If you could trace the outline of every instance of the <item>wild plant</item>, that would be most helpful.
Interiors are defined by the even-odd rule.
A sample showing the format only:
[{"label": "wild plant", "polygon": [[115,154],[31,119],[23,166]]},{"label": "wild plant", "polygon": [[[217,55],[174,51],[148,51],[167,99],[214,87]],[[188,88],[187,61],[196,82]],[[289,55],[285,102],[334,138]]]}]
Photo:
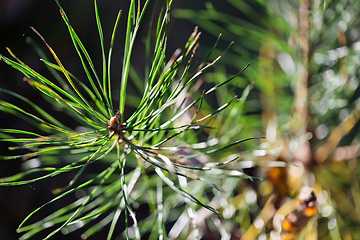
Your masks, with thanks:
[{"label": "wild plant", "polygon": [[[215,218],[222,212],[219,202],[226,193],[230,194],[240,178],[254,179],[243,172],[241,168],[232,169],[227,166],[241,158],[236,146],[253,138],[240,139],[226,144],[219,143],[217,128],[208,123],[227,108],[234,106],[239,110],[243,107],[252,85],[246,88],[241,96],[224,96],[225,101],[220,106],[213,106],[207,102],[217,90],[231,82],[247,68],[249,64],[232,77],[214,85],[202,86],[201,75],[219,61],[223,56],[212,57],[217,41],[200,64],[193,66],[193,58],[199,45],[200,32],[195,28],[182,50],[177,50],[170,58],[165,54],[167,48],[171,1],[166,1],[155,22],[155,33],[152,39],[151,26],[146,41],[146,62],[143,76],[135,71],[131,63],[135,41],[145,13],[149,7],[149,0],[142,3],[132,0],[127,15],[124,50],[122,58],[121,79],[113,79],[111,74],[113,46],[122,11],[118,13],[113,29],[110,46],[105,47],[102,27],[96,0],[94,1],[95,13],[101,48],[102,65],[100,74],[95,68],[92,58],[73,28],[60,2],[56,0],[87,79],[79,79],[67,70],[44,36],[31,26],[32,31],[39,37],[52,56],[51,61],[39,50],[41,60],[47,67],[54,77],[48,78],[31,68],[17,57],[11,50],[7,49],[12,58],[0,54],[1,60],[24,75],[24,83],[42,94],[42,98],[80,126],[72,129],[28,99],[10,90],[0,89],[2,93],[11,95],[25,103],[24,107],[0,100],[1,111],[22,118],[38,130],[30,131],[4,128],[0,130],[1,141],[11,143],[10,149],[19,154],[0,156],[4,160],[20,159],[32,163],[28,169],[15,175],[1,178],[0,186],[14,186],[34,183],[68,173],[76,174],[66,186],[53,189],[54,198],[35,209],[21,222],[17,231],[23,234],[20,239],[29,239],[43,230],[46,234],[44,239],[48,239],[60,232],[67,234],[87,225],[87,229],[81,236],[84,240],[108,226],[107,239],[114,239],[115,235],[122,232],[126,237],[139,239],[145,235],[150,239],[176,237],[188,230],[187,235],[200,239],[203,229],[198,229],[196,213],[203,207]],[[76,201],[58,209],[39,221],[32,222],[32,217],[47,206],[79,192],[81,193]],[[85,173],[89,165],[96,165],[99,171],[92,175]],[[138,219],[140,205],[145,205],[148,213]],[[142,95],[128,92],[128,84],[136,88]],[[180,226],[175,217],[183,219],[187,224]],[[120,89],[116,91],[112,87],[120,80]],[[174,220],[174,225],[167,226]]]}]

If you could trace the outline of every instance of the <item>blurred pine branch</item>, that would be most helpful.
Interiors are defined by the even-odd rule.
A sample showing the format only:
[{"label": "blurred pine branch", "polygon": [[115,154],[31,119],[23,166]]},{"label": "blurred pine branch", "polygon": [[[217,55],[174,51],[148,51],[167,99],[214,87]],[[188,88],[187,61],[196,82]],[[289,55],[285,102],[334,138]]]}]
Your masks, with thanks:
[{"label": "blurred pine branch", "polygon": [[[211,79],[226,77],[232,67],[247,61],[252,61],[252,68],[244,73],[245,78],[239,79],[239,86],[255,80],[253,93],[259,93],[249,98],[241,120],[249,135],[262,131],[266,132],[267,143],[261,145],[262,149],[255,161],[280,161],[289,167],[283,168],[273,167],[260,170],[265,180],[259,185],[251,184],[240,189],[238,199],[246,198],[246,193],[242,189],[248,188],[255,192],[256,207],[250,207],[247,217],[230,219],[236,224],[240,237],[250,227],[249,218],[259,216],[251,222],[259,227],[249,239],[260,237],[275,238],[275,233],[281,233],[279,218],[287,216],[277,211],[289,197],[295,197],[303,186],[312,186],[317,193],[319,204],[318,213],[301,232],[297,230],[293,237],[300,239],[316,238],[321,239],[359,238],[357,226],[360,220],[350,212],[359,212],[357,201],[359,180],[357,176],[359,153],[359,54],[359,22],[360,2],[355,0],[345,1],[286,1],[270,0],[244,1],[228,0],[224,5],[233,11],[220,10],[220,6],[213,2],[206,3],[204,10],[178,9],[173,14],[178,18],[189,19],[210,34],[216,35],[220,30],[225,41],[235,41],[225,62],[225,66],[215,73],[210,73],[205,76]],[[273,218],[257,222],[266,207],[269,211]],[[350,200],[345,203],[338,198],[339,194]],[[268,198],[272,198],[272,203],[268,203]]]}]

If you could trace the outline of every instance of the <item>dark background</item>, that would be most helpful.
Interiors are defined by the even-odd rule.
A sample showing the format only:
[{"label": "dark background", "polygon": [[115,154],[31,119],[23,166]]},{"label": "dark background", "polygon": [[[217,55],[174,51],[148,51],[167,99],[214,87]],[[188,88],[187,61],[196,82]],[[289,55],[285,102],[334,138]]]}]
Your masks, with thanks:
[{"label": "dark background", "polygon": [[[6,56],[10,56],[5,48],[9,47],[14,53],[18,57],[32,68],[42,74],[51,78],[50,74],[33,49],[25,40],[30,37],[43,49],[49,59],[53,59],[43,43],[30,28],[31,25],[42,35],[53,49],[67,69],[80,79],[85,77],[81,64],[72,43],[65,24],[62,19],[57,6],[55,2],[50,0],[0,0],[0,53]],[[60,176],[28,185],[9,187],[0,187],[0,238],[7,240],[19,239],[20,235],[15,230],[24,218],[32,211],[54,197],[51,193],[52,189],[66,185],[72,176]],[[95,19],[93,1],[85,0],[62,0],[60,2],[70,20],[72,25],[91,56],[98,73],[101,71],[101,59],[100,44]],[[120,79],[120,74],[125,30],[129,1],[117,0],[98,1],[99,10],[104,34],[105,46],[109,45],[112,29],[118,12],[121,8],[123,11],[117,33],[113,56],[112,79]],[[0,87],[11,90],[27,98],[52,114],[62,122],[71,127],[77,126],[69,118],[64,118],[40,97],[41,96],[25,82],[22,74],[1,61],[0,66]],[[188,21],[172,18],[171,22],[167,56],[169,57],[178,48],[182,48],[196,25]],[[147,24],[142,25],[133,52],[132,62],[140,72],[144,65],[144,48],[141,41],[147,34]],[[1,111],[0,116],[0,128],[13,128],[32,131],[37,131],[23,120]],[[0,178],[11,176],[21,171],[21,160],[2,160],[0,164]],[[191,1],[187,0],[175,0],[172,9],[181,8],[202,9],[206,5],[204,0]],[[70,203],[73,199],[68,198],[52,204],[33,216],[33,221],[39,220],[55,210],[67,203]],[[203,33],[199,43],[211,46],[217,38],[208,34]],[[58,234],[51,239],[79,239],[83,229],[66,236]],[[0,99],[21,106],[22,103],[16,98],[0,92]],[[218,10],[225,11],[232,11],[221,1],[212,1]],[[9,144],[0,142],[0,155],[9,155],[8,150]],[[105,239],[108,229],[106,229],[89,239]],[[32,239],[42,239],[43,234],[39,234]],[[149,14],[145,16],[144,22],[149,21]],[[161,0],[158,8],[162,7]],[[229,43],[221,43],[225,46]]]}]

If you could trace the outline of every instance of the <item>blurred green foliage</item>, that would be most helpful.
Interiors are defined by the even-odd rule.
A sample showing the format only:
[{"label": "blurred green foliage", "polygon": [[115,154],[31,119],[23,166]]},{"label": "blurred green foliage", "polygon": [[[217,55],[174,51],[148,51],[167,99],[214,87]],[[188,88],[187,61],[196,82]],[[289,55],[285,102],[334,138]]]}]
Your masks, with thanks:
[{"label": "blurred green foliage", "polygon": [[[247,101],[241,123],[250,135],[264,131],[268,141],[260,146],[263,150],[256,159],[285,161],[290,164],[285,171],[273,168],[262,168],[260,176],[266,179],[259,185],[251,185],[257,196],[257,208],[250,207],[249,216],[236,221],[243,234],[249,227],[248,217],[259,215],[261,209],[266,207],[265,202],[273,192],[276,196],[273,200],[275,208],[269,215],[276,215],[276,210],[290,197],[294,197],[303,185],[314,187],[318,195],[319,212],[316,216],[317,222],[309,222],[309,227],[299,237],[304,240],[313,237],[320,239],[359,239],[359,170],[358,161],[360,145],[359,126],[360,108],[359,93],[360,55],[360,2],[355,0],[340,0],[336,1],[314,0],[285,1],[269,0],[247,1],[227,0],[225,9],[213,2],[207,2],[204,10],[179,9],[174,11],[174,15],[178,18],[188,19],[198,25],[202,30],[214,35],[222,31],[224,40],[236,41],[225,61],[225,66],[217,66],[215,73],[208,73],[206,77],[210,81],[223,78],[235,67],[252,60],[251,68],[244,73],[245,77],[237,79],[237,86],[241,87],[255,79],[254,92],[259,94]],[[258,230],[258,235],[276,233],[276,216],[274,220],[266,219],[264,224]],[[238,198],[246,197],[246,191],[239,190]]]}]

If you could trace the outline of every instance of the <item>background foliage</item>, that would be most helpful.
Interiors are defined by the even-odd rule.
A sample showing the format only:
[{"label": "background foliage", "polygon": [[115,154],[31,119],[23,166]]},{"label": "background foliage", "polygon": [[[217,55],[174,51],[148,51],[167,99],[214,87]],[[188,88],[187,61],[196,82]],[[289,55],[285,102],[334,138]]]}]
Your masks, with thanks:
[{"label": "background foliage", "polygon": [[[215,80],[235,66],[252,59],[252,68],[244,74],[248,80],[256,79],[254,91],[258,91],[259,97],[248,102],[246,112],[258,111],[262,114],[253,114],[250,119],[262,126],[268,141],[264,149],[274,152],[264,152],[262,158],[294,163],[297,167],[261,169],[267,180],[254,188],[259,198],[259,209],[265,209],[264,202],[272,193],[276,193],[275,208],[282,204],[287,197],[296,194],[303,185],[313,186],[318,194],[319,208],[317,219],[299,239],[337,239],[342,238],[355,239],[359,238],[358,219],[350,212],[358,212],[359,170],[358,162],[359,150],[359,49],[359,1],[234,1],[228,0],[228,6],[238,13],[221,11],[216,4],[208,2],[204,11],[177,10],[174,15],[192,21],[214,34],[222,28],[225,39],[238,39],[232,51],[233,55],[227,58],[226,67],[214,74],[209,74],[209,79]],[[259,214],[259,210],[253,212],[254,216]],[[275,220],[267,223],[275,224]]]}]

